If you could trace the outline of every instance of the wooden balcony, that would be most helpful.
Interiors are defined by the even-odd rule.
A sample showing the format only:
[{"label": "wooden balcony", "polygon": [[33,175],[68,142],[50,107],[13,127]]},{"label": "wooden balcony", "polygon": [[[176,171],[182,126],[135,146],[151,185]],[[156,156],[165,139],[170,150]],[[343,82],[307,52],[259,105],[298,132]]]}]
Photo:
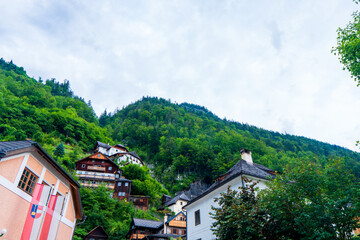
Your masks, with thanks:
[{"label": "wooden balcony", "polygon": [[76,176],[77,176],[81,179],[95,179],[110,180],[114,180],[115,182],[115,174],[107,173],[101,173],[85,171],[76,171]]},{"label": "wooden balcony", "polygon": [[172,220],[171,222],[170,220],[169,226],[176,227],[186,228],[186,221],[184,221]]},{"label": "wooden balcony", "polygon": [[139,238],[139,240],[147,236],[149,234],[141,234],[137,233],[139,234],[134,233],[132,234],[131,235],[129,239],[130,240],[138,240]]},{"label": "wooden balcony", "polygon": [[[91,187],[95,188],[100,186],[102,184],[97,184],[85,182],[85,183],[80,182],[81,186],[86,187]],[[103,185],[106,187],[110,189],[114,189],[114,184],[110,184],[106,185]]]}]

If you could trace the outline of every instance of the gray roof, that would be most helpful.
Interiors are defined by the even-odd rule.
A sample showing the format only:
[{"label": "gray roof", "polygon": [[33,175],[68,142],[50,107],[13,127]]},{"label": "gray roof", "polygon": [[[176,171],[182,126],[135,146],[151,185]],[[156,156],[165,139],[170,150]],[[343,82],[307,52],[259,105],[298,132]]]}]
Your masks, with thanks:
[{"label": "gray roof", "polygon": [[120,178],[115,181],[119,182],[133,182],[131,180],[124,178]]},{"label": "gray roof", "polygon": [[165,203],[165,206],[170,206],[174,204],[179,200],[182,199],[180,200],[190,201],[190,200],[184,193],[180,193],[182,194],[176,196]]},{"label": "gray roof", "polygon": [[166,222],[166,223],[170,223],[170,221],[171,221],[177,217],[178,215],[183,214],[185,216],[187,215],[182,211],[179,212],[179,213],[174,216],[170,217],[169,218]]},{"label": "gray roof", "polygon": [[144,240],[150,239],[161,238],[167,238],[165,239],[174,238],[180,237],[180,235],[170,234],[152,234],[148,235],[141,239]]},{"label": "gray roof", "polygon": [[157,229],[163,226],[163,222],[151,220],[141,219],[137,218],[133,218],[133,220],[134,226],[139,227],[150,228]]},{"label": "gray roof", "polygon": [[259,164],[252,164],[244,160],[240,160],[239,162],[234,165],[231,169],[221,176],[225,176],[224,179],[211,185],[207,190],[197,197],[191,200],[185,207],[188,206],[194,202],[195,202],[226,183],[237,177],[241,175],[246,175],[255,177],[263,179],[275,178],[275,175],[268,172],[275,172],[275,171],[268,168]]},{"label": "gray roof", "polygon": [[80,186],[78,182],[63,168],[58,164],[56,160],[52,158],[50,154],[45,150],[37,143],[31,140],[25,140],[23,141],[8,141],[0,142],[0,152],[9,153],[9,152],[23,149],[31,147],[36,147],[41,150],[44,154],[55,167],[56,168],[61,172],[65,174],[76,186],[80,188]]},{"label": "gray roof", "polygon": [[35,142],[30,140],[27,140],[23,141],[14,141],[0,142],[0,150],[2,150],[6,152],[9,151],[21,149],[29,147],[31,147]]},{"label": "gray roof", "polygon": [[128,150],[127,147],[121,144],[118,144],[114,145],[125,149]]},{"label": "gray roof", "polygon": [[130,152],[131,155],[139,159],[141,159],[135,151]]},{"label": "gray roof", "polygon": [[107,150],[111,148],[112,146],[109,145],[101,142],[99,141],[97,141],[97,145],[101,147],[108,149]]}]

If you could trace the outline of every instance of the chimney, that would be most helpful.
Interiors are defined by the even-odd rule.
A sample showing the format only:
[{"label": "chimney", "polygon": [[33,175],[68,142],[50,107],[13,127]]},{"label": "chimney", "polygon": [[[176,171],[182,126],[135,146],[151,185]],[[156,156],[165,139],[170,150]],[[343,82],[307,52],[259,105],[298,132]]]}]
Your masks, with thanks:
[{"label": "chimney", "polygon": [[241,156],[241,158],[247,162],[248,163],[252,165],[253,163],[252,157],[251,155],[251,151],[250,151],[246,149],[242,149],[240,150]]}]

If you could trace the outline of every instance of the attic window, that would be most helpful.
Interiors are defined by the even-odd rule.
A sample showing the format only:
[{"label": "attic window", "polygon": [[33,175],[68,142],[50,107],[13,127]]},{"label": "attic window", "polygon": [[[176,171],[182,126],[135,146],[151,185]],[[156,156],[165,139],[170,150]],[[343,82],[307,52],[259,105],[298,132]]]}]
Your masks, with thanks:
[{"label": "attic window", "polygon": [[81,167],[84,168],[87,166],[84,164],[82,164]]},{"label": "attic window", "polygon": [[27,193],[31,195],[34,189],[37,179],[37,178],[29,169],[25,168],[22,175],[20,180],[18,184],[18,187]]},{"label": "attic window", "polygon": [[98,158],[99,157],[102,155],[98,154]]}]

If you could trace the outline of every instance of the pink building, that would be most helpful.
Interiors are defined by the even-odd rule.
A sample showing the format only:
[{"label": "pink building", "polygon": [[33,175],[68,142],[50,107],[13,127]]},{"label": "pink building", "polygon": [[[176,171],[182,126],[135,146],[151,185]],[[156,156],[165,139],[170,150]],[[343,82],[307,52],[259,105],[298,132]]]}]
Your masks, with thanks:
[{"label": "pink building", "polygon": [[77,219],[81,219],[83,215],[79,190],[80,185],[38,144],[32,141],[13,141],[9,142],[0,142],[0,230],[6,229],[3,239],[20,239],[24,240],[33,239],[72,239]]}]

